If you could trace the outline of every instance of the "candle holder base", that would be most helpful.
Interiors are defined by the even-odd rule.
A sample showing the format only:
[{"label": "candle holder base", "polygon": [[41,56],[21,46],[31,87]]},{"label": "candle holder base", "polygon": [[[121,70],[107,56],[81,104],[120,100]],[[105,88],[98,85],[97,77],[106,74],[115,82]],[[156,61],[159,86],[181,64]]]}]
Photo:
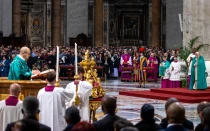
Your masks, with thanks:
[{"label": "candle holder base", "polygon": [[59,81],[58,83],[57,81],[55,84],[55,87],[59,87],[60,85]]}]

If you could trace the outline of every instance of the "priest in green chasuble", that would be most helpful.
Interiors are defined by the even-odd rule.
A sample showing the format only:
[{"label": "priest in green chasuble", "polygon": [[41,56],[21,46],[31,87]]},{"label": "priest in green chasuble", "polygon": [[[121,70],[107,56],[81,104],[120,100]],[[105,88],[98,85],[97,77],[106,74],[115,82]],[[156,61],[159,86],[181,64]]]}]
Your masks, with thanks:
[{"label": "priest in green chasuble", "polygon": [[205,61],[203,57],[201,56],[200,55],[198,51],[197,53],[196,51],[195,56],[192,61],[191,73],[190,86],[190,90],[205,90],[207,87],[206,74],[206,70]]},{"label": "priest in green chasuble", "polygon": [[34,74],[41,73],[37,70],[31,71],[32,70],[28,67],[27,62],[28,59],[31,53],[30,54],[30,49],[27,47],[22,47],[20,50],[20,54],[15,57],[15,58],[10,65],[10,69],[8,77],[8,80],[29,80],[31,79],[31,75]]}]

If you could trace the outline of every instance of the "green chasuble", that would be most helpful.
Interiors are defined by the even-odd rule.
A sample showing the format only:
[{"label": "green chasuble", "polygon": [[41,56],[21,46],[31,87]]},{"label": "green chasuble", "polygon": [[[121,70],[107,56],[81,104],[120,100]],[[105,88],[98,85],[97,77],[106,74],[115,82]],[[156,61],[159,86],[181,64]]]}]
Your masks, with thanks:
[{"label": "green chasuble", "polygon": [[[200,88],[200,90],[205,89],[207,88],[206,75],[205,73],[206,69],[204,58],[201,55],[198,59],[195,57],[193,58],[192,63],[191,71],[190,84],[190,90],[197,89],[199,90]],[[196,64],[197,64],[197,67],[193,66]]]},{"label": "green chasuble", "polygon": [[18,56],[15,57],[15,58],[10,65],[10,69],[8,77],[8,80],[30,80],[32,73],[30,68],[28,67],[27,62],[18,55]]},{"label": "green chasuble", "polygon": [[170,62],[166,61],[167,62],[161,62],[160,66],[159,67],[159,76],[164,77],[166,69],[168,69],[170,66]]}]

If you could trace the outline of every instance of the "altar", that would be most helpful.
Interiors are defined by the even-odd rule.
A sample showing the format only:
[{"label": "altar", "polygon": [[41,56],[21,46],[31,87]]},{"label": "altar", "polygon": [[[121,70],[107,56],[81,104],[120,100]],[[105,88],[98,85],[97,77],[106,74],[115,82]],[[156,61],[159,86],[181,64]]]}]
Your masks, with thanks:
[{"label": "altar", "polygon": [[11,84],[16,83],[18,83],[21,87],[21,95],[22,93],[23,97],[30,96],[34,96],[36,97],[38,93],[39,90],[47,85],[47,82],[42,80],[32,80],[34,81],[28,80],[8,80],[7,77],[0,77],[0,94],[9,94],[9,91],[8,90]]}]

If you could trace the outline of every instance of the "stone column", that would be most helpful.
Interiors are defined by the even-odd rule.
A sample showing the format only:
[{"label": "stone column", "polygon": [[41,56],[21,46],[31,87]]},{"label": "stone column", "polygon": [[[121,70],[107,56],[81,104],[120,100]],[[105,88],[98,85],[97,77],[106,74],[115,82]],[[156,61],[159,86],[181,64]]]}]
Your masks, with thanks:
[{"label": "stone column", "polygon": [[21,33],[21,0],[13,0],[13,2],[12,9],[13,7],[12,16],[12,29],[16,36],[16,37],[20,37]]},{"label": "stone column", "polygon": [[161,20],[161,5],[160,0],[152,0],[152,46],[155,47],[159,47],[160,43],[160,36],[161,30],[160,32],[161,22],[160,24]]},{"label": "stone column", "polygon": [[95,10],[94,15],[95,13],[94,20],[94,38],[95,46],[103,46],[103,0],[95,0],[95,8],[94,12]]},{"label": "stone column", "polygon": [[62,45],[61,40],[61,0],[52,0],[52,27],[51,25],[52,29],[52,35],[51,40],[52,38],[51,45],[52,47],[57,46],[58,44],[58,46]]}]

